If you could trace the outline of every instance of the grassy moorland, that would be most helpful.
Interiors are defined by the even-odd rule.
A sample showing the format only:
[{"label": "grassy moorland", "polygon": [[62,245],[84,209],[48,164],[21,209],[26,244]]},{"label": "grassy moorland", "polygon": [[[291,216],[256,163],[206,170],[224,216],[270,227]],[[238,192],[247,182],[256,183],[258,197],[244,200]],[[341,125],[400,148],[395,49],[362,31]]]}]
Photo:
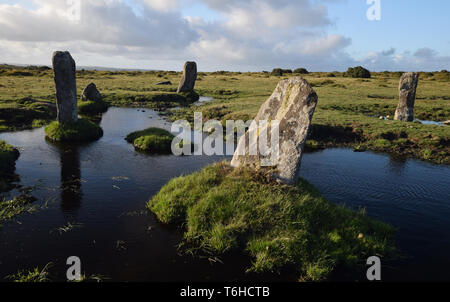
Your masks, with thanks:
[{"label": "grassy moorland", "polygon": [[[321,148],[337,146],[345,146],[360,150],[369,150],[387,152],[401,156],[412,157],[437,163],[450,164],[450,129],[446,126],[430,125],[392,121],[398,101],[398,84],[401,73],[374,73],[370,79],[347,78],[338,73],[313,73],[302,76],[311,83],[318,94],[319,101],[313,121],[313,127],[308,144],[309,148]],[[273,91],[278,81],[286,77],[266,74],[240,74],[227,73],[204,75],[197,85],[197,89],[201,95],[213,96],[217,101],[196,108],[188,108],[169,113],[170,119],[185,119],[192,120],[192,111],[201,110],[205,118],[223,120],[250,119],[255,116],[260,106]],[[450,107],[448,103],[450,99],[450,73],[437,73],[433,74],[421,74],[417,95],[415,113],[417,119],[442,122],[450,119]],[[381,115],[387,119],[380,120]]]},{"label": "grassy moorland", "polygon": [[[372,78],[364,79],[343,77],[343,72],[302,74],[314,87],[319,96],[319,102],[313,121],[313,128],[308,145],[312,148],[320,148],[336,146],[345,146],[360,150],[369,150],[387,152],[401,156],[412,157],[437,163],[450,164],[450,130],[448,126],[427,125],[416,123],[403,123],[392,120],[398,100],[398,84],[401,73],[372,73]],[[146,107],[164,110],[182,105],[188,105],[179,111],[168,112],[168,116],[171,120],[182,119],[193,120],[193,111],[202,111],[205,119],[234,120],[240,119],[247,120],[255,116],[260,106],[272,92],[279,80],[292,75],[276,76],[266,73],[235,73],[229,72],[199,73],[196,90],[200,95],[214,97],[216,101],[199,106],[190,106],[186,100],[190,97],[177,94],[176,89],[182,73],[170,71],[133,72],[127,71],[112,72],[106,71],[77,71],[77,84],[80,96],[84,87],[91,82],[95,83],[107,102],[115,106],[133,106]],[[51,70],[40,68],[10,69],[0,68],[0,131],[6,131],[41,126],[54,118],[54,109],[51,105],[55,99],[54,83]],[[417,119],[435,121],[450,120],[450,72],[437,72],[435,73],[421,73],[417,94],[415,113]],[[156,86],[156,82],[170,81],[172,85]],[[380,116],[388,117],[380,121]]]}]

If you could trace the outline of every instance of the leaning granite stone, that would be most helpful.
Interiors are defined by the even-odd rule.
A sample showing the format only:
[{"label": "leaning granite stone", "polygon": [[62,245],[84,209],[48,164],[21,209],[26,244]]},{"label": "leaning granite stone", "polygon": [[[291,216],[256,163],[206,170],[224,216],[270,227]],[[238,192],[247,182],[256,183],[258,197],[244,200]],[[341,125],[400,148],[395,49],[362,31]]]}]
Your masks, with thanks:
[{"label": "leaning granite stone", "polygon": [[195,62],[186,62],[184,66],[183,73],[177,92],[179,93],[182,92],[189,92],[194,90],[195,84],[197,77],[197,66]]},{"label": "leaning granite stone", "polygon": [[94,83],[91,83],[87,85],[82,94],[82,101],[92,101],[97,102],[102,101],[102,96]]},{"label": "leaning granite stone", "polygon": [[411,122],[414,121],[414,106],[416,95],[416,91],[418,83],[419,74],[410,72],[402,75],[400,79],[399,90],[399,94],[400,100],[396,110],[394,119],[407,122]]},{"label": "leaning granite stone", "polygon": [[[318,96],[307,81],[300,77],[294,77],[280,81],[274,92],[269,98],[261,107],[252,125],[246,133],[240,140],[231,164],[234,167],[247,166],[256,169],[266,166],[272,166],[272,177],[285,184],[295,184],[298,178],[298,172],[300,168],[302,155],[313,116],[318,100]],[[260,145],[259,140],[264,132],[267,137],[267,146],[265,155],[258,151],[255,156],[251,150],[255,150],[255,147]],[[275,132],[272,132],[272,127],[276,127],[276,122],[279,122],[279,141],[278,148],[272,149],[273,144],[272,139]],[[261,121],[267,121],[266,126],[267,129],[261,128]],[[259,123],[260,128],[255,131],[255,123]],[[275,149],[278,154],[273,154]]]},{"label": "leaning granite stone", "polygon": [[68,51],[55,51],[52,60],[53,65],[54,79],[56,88],[57,110],[57,120],[61,123],[76,123],[78,119],[76,89],[76,67],[75,62]]}]

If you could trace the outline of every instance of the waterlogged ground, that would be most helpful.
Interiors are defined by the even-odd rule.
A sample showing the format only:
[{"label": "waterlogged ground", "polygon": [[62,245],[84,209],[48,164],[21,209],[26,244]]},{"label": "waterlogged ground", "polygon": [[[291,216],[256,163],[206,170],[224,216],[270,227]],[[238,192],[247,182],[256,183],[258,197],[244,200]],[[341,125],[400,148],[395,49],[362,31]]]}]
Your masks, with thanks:
[{"label": "waterlogged ground", "polygon": [[[244,280],[297,280],[295,275],[257,275],[244,273],[249,260],[244,256],[232,255],[222,260],[225,265],[212,259],[180,256],[176,248],[182,237],[177,230],[160,224],[145,209],[145,203],[171,178],[198,170],[213,162],[223,160],[224,157],[193,156],[189,157],[151,156],[137,152],[123,139],[131,132],[153,126],[170,129],[170,124],[166,123],[153,111],[146,109],[110,108],[100,123],[106,135],[95,143],[75,147],[55,145],[45,140],[43,129],[0,134],[0,138],[21,149],[21,156],[17,163],[17,172],[21,177],[21,185],[34,187],[33,194],[39,198],[38,206],[48,202],[48,206],[32,214],[20,215],[17,221],[6,223],[0,229],[0,279],[21,269],[41,268],[51,261],[50,277],[54,280],[64,280],[67,267],[65,263],[68,256],[81,257],[83,272],[87,275],[100,274],[116,281],[221,281]],[[430,164],[414,160],[398,161],[386,155],[370,153],[355,153],[348,149],[329,149],[324,151],[306,154],[303,160],[301,176],[309,180],[330,200],[356,208],[365,207],[369,215],[392,224],[399,229],[397,241],[401,250],[406,257],[383,268],[384,280],[449,280],[450,262],[450,198],[449,167]],[[364,280],[365,271],[350,278]],[[69,223],[74,226],[69,230],[61,229]],[[348,277],[339,275],[332,278],[339,280]]]},{"label": "waterlogged ground", "polygon": [[[192,121],[193,111],[201,111],[205,118],[219,120],[223,122],[227,120],[249,120],[253,118],[262,104],[271,94],[279,81],[292,76],[302,76],[313,86],[319,98],[313,121],[313,130],[309,139],[310,144],[320,147],[346,147],[391,153],[441,164],[450,164],[450,128],[438,126],[443,122],[450,119],[450,107],[448,103],[450,99],[450,72],[420,73],[420,77],[415,105],[415,118],[426,123],[405,123],[393,121],[395,110],[398,103],[398,88],[401,72],[390,72],[372,73],[371,79],[345,78],[341,72],[316,72],[308,74],[286,74],[279,76],[265,72],[247,73],[222,71],[209,73],[199,72],[195,88],[199,95],[210,97],[188,107],[183,107],[179,105],[180,97],[176,92],[181,76],[181,72],[163,71],[149,71],[145,72],[129,71],[93,71],[79,70],[77,74],[78,96],[87,84],[94,82],[107,102],[114,106],[125,107],[133,106],[150,108],[165,111],[171,108],[177,108],[167,116],[174,121],[179,119]],[[52,70],[39,70],[27,68],[16,70],[9,70],[10,66],[4,72],[0,72],[0,131],[10,131],[41,126],[56,118],[54,81]],[[155,84],[162,81],[169,81],[173,84],[161,86]]]}]

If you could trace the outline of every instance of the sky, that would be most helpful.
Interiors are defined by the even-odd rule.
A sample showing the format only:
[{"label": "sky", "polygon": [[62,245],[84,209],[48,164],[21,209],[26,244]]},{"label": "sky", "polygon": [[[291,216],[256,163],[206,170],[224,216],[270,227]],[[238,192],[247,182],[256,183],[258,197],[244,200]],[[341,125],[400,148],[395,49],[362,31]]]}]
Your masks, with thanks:
[{"label": "sky", "polygon": [[[450,69],[450,0],[425,1],[421,0],[15,0],[0,0],[0,63],[50,65],[53,50],[69,50],[79,66],[98,66],[135,69],[181,70],[185,61],[196,61],[200,71],[230,70],[235,71],[259,71],[277,68],[306,68],[312,71],[343,71],[352,66],[361,65],[373,71],[430,71]],[[369,9],[379,20],[370,20],[366,14]]]}]

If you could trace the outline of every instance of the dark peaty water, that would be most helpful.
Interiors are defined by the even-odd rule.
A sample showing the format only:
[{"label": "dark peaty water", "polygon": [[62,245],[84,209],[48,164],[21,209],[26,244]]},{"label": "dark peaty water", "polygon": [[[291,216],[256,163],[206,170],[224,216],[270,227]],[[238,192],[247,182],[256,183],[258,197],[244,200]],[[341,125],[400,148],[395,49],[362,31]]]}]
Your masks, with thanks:
[{"label": "dark peaty water", "polygon": [[[207,259],[179,255],[176,247],[182,238],[179,230],[161,225],[145,209],[145,203],[171,178],[195,171],[224,157],[193,156],[189,157],[151,156],[136,152],[123,138],[131,132],[153,126],[169,129],[170,125],[151,110],[112,108],[103,116],[101,125],[105,133],[102,139],[93,143],[79,146],[55,145],[45,140],[43,129],[1,134],[0,138],[21,149],[21,156],[17,163],[17,170],[23,186],[36,186],[32,194],[40,199],[39,203],[50,200],[49,207],[32,214],[21,215],[17,222],[6,223],[0,230],[0,278],[22,269],[42,267],[51,261],[54,265],[50,272],[55,280],[64,280],[67,267],[65,263],[69,256],[80,256],[85,275],[102,274],[116,281],[222,281],[245,280],[296,280],[289,276],[244,274],[249,258],[235,255],[222,259],[226,265],[211,262]],[[309,180],[331,201],[357,208],[365,206],[369,215],[390,223],[399,228],[397,239],[400,247],[410,258],[383,270],[383,278],[391,280],[450,280],[446,274],[450,269],[450,209],[449,168],[410,160],[402,162],[391,160],[389,156],[370,153],[354,153],[350,150],[334,149],[304,155],[301,176]],[[69,222],[81,224],[80,228],[60,233],[57,229]],[[366,271],[362,271],[359,279],[364,280]]]},{"label": "dark peaty water", "polygon": [[355,209],[365,208],[370,216],[390,224],[397,228],[396,242],[402,253],[402,260],[391,263],[384,267],[382,276],[384,280],[406,281],[437,280],[450,280],[450,168],[446,166],[433,165],[415,160],[401,160],[385,155],[368,152],[362,153],[355,153],[347,149],[331,149],[305,155],[302,162],[301,176],[307,179],[318,188],[323,195],[333,202],[346,205]]}]

